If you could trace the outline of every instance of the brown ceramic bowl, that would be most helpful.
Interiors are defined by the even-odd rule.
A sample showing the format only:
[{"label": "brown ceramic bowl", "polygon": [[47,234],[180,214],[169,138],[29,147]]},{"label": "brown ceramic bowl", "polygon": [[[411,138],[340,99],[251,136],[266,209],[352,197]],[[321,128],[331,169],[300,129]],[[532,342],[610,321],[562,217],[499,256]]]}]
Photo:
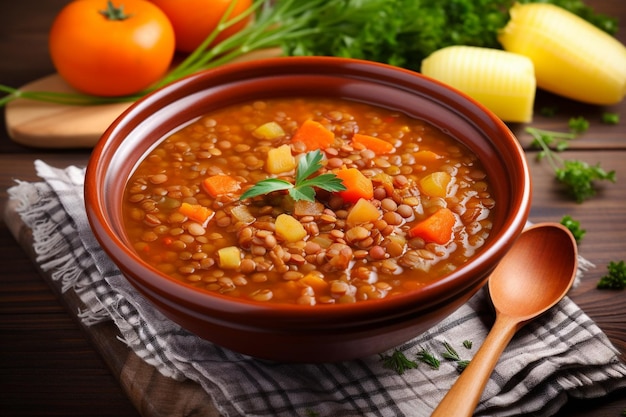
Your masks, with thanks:
[{"label": "brown ceramic bowl", "polygon": [[[413,72],[370,62],[336,58],[303,57],[299,58],[278,58],[234,64],[194,75],[167,86],[136,103],[112,124],[96,146],[87,170],[85,192],[87,213],[94,233],[104,249],[132,284],[163,313],[186,329],[221,346],[256,357],[282,361],[313,362],[348,360],[385,351],[422,333],[466,302],[486,281],[488,275],[521,233],[527,219],[531,198],[531,184],[524,154],[513,134],[496,116],[468,97],[444,85]],[[137,164],[151,147],[168,133],[195,118],[214,109],[244,101],[282,96],[320,96],[345,98],[399,110],[438,126],[473,150],[483,162],[491,180],[497,205],[491,236],[481,251],[468,263],[442,279],[413,292],[383,300],[326,306],[271,305],[227,297],[194,289],[159,272],[144,262],[135,254],[124,230],[121,213],[123,191],[127,180]]]}]

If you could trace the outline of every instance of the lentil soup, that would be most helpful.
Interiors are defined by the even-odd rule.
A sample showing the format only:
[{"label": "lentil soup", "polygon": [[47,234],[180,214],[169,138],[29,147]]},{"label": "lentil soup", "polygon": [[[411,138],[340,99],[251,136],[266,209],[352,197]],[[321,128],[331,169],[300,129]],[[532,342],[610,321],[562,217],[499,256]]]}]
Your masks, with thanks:
[{"label": "lentil soup", "polygon": [[[264,302],[318,305],[376,300],[412,290],[440,278],[467,262],[488,239],[495,202],[481,162],[469,149],[430,124],[387,109],[345,100],[317,98],[279,98],[236,105],[208,113],[165,138],[140,161],[126,187],[123,210],[125,230],[139,256],[154,267],[186,284],[208,291]],[[294,198],[285,183],[296,184],[301,162],[317,154],[320,158],[318,169],[305,177],[311,179],[328,174],[341,180],[345,190],[330,190],[314,186],[314,198]],[[284,188],[242,198],[242,194],[270,177],[282,181]]]}]

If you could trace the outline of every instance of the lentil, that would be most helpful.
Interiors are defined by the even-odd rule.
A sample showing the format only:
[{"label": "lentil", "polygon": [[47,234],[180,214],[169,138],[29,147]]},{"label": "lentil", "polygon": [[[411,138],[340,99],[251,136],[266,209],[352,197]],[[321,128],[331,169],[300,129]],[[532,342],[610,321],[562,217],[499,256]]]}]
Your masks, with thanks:
[{"label": "lentil", "polygon": [[[311,98],[283,98],[256,101],[214,111],[165,138],[139,164],[129,181],[124,200],[124,221],[128,235],[139,255],[165,273],[195,288],[268,303],[289,303],[307,306],[360,302],[388,297],[423,286],[465,263],[476,254],[489,238],[491,219],[497,202],[491,194],[488,175],[476,156],[443,132],[426,123],[389,110],[349,101]],[[318,192],[315,210],[305,210],[298,214],[291,199],[279,192],[240,201],[239,194],[221,195],[213,198],[203,189],[202,180],[211,175],[231,175],[242,183],[241,192],[258,181],[271,177],[264,169],[269,150],[288,144],[296,160],[307,150],[304,143],[290,141],[296,130],[306,119],[313,119],[334,133],[336,141],[329,147],[321,150],[325,158],[320,174],[344,168],[357,168],[374,183],[374,192],[370,204],[380,212],[379,219],[347,227],[346,222],[352,206],[337,194]],[[424,219],[442,207],[451,208],[456,217],[453,239],[447,244],[435,244],[418,237],[410,238],[407,233],[412,225]],[[301,241],[287,242],[276,233],[275,218],[283,212],[295,217],[307,233]],[[444,195],[430,195],[418,185],[421,179],[437,171],[449,174],[452,180]],[[395,147],[390,154],[379,154],[359,144],[352,146],[351,137],[357,132],[387,141]],[[238,247],[240,259],[235,269],[219,269],[217,250],[230,246]],[[215,213],[207,222],[187,218],[179,209],[183,202],[203,206]],[[278,123],[284,132],[281,137],[257,139],[252,133],[256,128],[270,122]],[[438,155],[431,161],[417,160],[416,152],[428,150]],[[295,172],[289,171],[275,176],[293,183]]]}]

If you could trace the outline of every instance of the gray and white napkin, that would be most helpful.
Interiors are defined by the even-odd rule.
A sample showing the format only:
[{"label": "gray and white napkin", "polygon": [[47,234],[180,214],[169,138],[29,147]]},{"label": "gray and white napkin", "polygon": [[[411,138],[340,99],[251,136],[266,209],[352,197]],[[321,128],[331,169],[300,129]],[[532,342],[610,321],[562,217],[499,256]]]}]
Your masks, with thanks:
[{"label": "gray and white napkin", "polygon": [[[62,283],[63,291],[75,291],[86,306],[80,317],[89,325],[110,319],[115,322],[125,343],[139,356],[154,366],[164,375],[180,380],[188,378],[200,384],[213,399],[224,416],[428,416],[458,377],[457,362],[442,359],[445,343],[451,345],[462,360],[470,360],[484,339],[494,319],[486,291],[482,290],[452,315],[422,335],[396,348],[412,361],[423,349],[441,360],[438,370],[420,361],[418,367],[400,374],[385,367],[379,355],[346,362],[323,364],[283,364],[255,359],[214,345],[186,331],[160,314],[127,282],[100,247],[91,232],[85,213],[83,195],[84,169],[76,167],[56,169],[38,160],[35,165],[42,182],[19,182],[8,192],[25,224],[32,229],[37,260],[41,267]],[[576,304],[567,297],[546,314],[519,331],[501,358],[486,388],[476,411],[476,416],[553,415],[571,398],[596,398],[626,386],[626,365],[619,360],[618,353],[603,332]],[[464,346],[463,341],[472,341],[471,348]],[[582,259],[580,265],[583,269],[587,265]]]}]

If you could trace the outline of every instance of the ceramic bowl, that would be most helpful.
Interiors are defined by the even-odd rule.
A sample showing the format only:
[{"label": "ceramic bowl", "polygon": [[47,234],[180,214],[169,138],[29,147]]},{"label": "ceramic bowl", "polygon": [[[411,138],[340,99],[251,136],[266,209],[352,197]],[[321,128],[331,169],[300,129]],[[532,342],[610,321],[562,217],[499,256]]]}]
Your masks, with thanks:
[{"label": "ceramic bowl", "polygon": [[[168,85],[134,104],[112,124],[95,147],[87,171],[85,189],[86,209],[93,232],[105,251],[132,284],[166,316],[184,328],[212,342],[240,353],[270,360],[296,362],[324,362],[348,360],[386,351],[422,333],[457,309],[484,285],[490,272],[519,236],[527,220],[531,198],[531,182],[524,154],[515,137],[503,122],[484,107],[458,91],[414,72],[372,62],[328,57],[285,57],[238,63],[199,73]],[[469,262],[440,280],[408,293],[379,301],[327,306],[270,305],[200,291],[172,279],[149,266],[136,255],[124,231],[121,212],[123,191],[128,178],[147,151],[166,135],[191,120],[214,109],[254,99],[312,96],[320,95],[354,100],[398,110],[427,121],[453,136],[476,153],[486,168],[497,204],[491,235],[481,251]]]}]

